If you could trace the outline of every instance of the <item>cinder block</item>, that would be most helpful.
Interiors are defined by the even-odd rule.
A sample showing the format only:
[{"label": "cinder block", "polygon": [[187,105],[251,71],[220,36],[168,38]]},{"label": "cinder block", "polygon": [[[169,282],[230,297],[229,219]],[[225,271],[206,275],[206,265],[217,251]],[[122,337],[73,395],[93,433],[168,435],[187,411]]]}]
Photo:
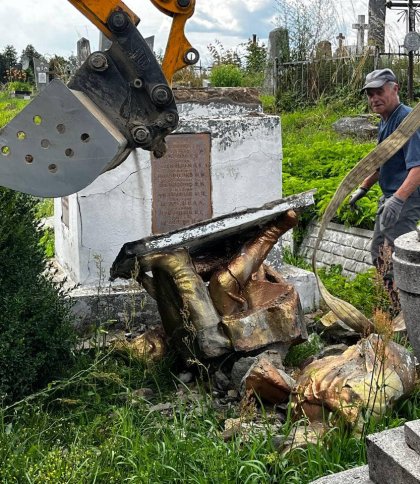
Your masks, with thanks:
[{"label": "cinder block", "polygon": [[369,476],[377,484],[420,484],[420,456],[406,444],[404,432],[404,427],[397,428],[374,434],[367,437],[367,454],[369,466]]}]

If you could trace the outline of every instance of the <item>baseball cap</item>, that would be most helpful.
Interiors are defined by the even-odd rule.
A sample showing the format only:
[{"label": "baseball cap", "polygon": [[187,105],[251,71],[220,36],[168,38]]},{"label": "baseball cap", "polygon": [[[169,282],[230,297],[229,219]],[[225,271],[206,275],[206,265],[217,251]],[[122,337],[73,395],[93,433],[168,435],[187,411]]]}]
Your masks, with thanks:
[{"label": "baseball cap", "polygon": [[383,69],[375,70],[368,74],[367,75],[365,80],[365,84],[361,90],[362,92],[369,88],[376,88],[381,87],[387,82],[398,82],[396,77],[393,71],[388,68]]}]

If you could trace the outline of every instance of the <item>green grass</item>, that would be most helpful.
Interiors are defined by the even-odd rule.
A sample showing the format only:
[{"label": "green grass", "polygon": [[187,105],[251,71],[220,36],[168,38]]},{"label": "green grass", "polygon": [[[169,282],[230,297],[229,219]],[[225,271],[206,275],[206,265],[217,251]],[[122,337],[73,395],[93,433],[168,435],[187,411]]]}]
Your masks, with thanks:
[{"label": "green grass", "polygon": [[[174,360],[169,358],[157,365],[150,366],[98,349],[92,353],[80,352],[75,354],[74,369],[63,380],[51,383],[44,391],[0,410],[0,483],[120,483],[124,482],[145,483],[178,482],[205,483],[307,483],[321,476],[366,463],[365,439],[343,426],[332,428],[322,441],[284,455],[274,446],[272,423],[279,423],[279,414],[270,409],[248,413],[238,405],[220,407],[210,385],[204,381],[192,387],[182,385],[172,373],[176,368]],[[282,116],[284,153],[285,193],[318,186],[320,190],[326,185],[336,183],[345,171],[371,149],[372,145],[360,145],[352,140],[340,141],[331,128],[332,122],[350,111],[344,107],[323,106]],[[420,417],[420,389],[377,423],[369,422],[368,432],[400,425],[404,419],[411,420]],[[324,275],[324,282],[354,303],[366,304],[371,300],[366,295],[371,283],[370,278],[348,284],[336,270]],[[226,418],[249,418],[261,422],[261,431],[238,435],[225,442],[222,434]],[[310,342],[295,347],[288,357],[288,364],[295,365],[318,350],[320,339],[314,336]],[[24,105],[25,101],[8,99],[0,92],[0,126],[6,124]],[[290,410],[279,434],[287,436],[295,424]],[[38,215],[42,217],[51,214],[51,202],[46,201]],[[155,393],[146,399],[139,396],[138,390],[147,387]],[[160,412],[154,405],[168,402],[172,405]],[[318,203],[326,203],[323,196]]]},{"label": "green grass", "polygon": [[0,127],[5,125],[12,119],[28,104],[27,100],[12,98],[9,97],[8,93],[0,91]]},{"label": "green grass", "polygon": [[[322,441],[284,455],[274,446],[271,424],[280,422],[274,410],[268,410],[257,419],[237,406],[220,410],[205,383],[189,388],[178,381],[171,373],[174,362],[170,359],[157,366],[145,366],[137,362],[119,359],[115,354],[99,351],[93,356],[79,354],[75,376],[58,384],[53,384],[37,396],[0,412],[0,482],[69,483],[91,482],[108,483],[132,482],[145,483],[175,482],[214,483],[249,482],[306,483],[320,476],[365,463],[365,449],[363,440],[344,426],[331,429]],[[222,432],[226,418],[241,417],[245,422],[250,415],[261,423],[261,430],[243,435],[237,435],[227,441],[223,440]],[[410,418],[418,415],[418,395],[399,405],[401,413]],[[393,412],[378,425],[371,426],[370,431],[401,424],[402,419]],[[138,396],[137,390],[145,387],[154,389],[154,396],[146,400]],[[279,433],[287,436],[293,426],[289,416]],[[163,412],[153,407],[160,402],[171,402]]]}]

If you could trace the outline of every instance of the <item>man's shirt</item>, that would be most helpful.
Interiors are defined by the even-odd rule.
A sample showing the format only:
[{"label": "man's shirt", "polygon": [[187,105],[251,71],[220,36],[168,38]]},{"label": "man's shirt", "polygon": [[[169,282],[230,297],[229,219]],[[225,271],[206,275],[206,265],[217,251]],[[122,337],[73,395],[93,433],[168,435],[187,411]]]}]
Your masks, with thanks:
[{"label": "man's shirt", "polygon": [[[388,197],[394,194],[402,184],[407,176],[410,169],[416,166],[420,166],[420,130],[417,130],[407,143],[380,168],[379,180],[379,184],[385,196]],[[386,121],[382,120],[379,125],[378,138],[378,142],[381,142],[396,130],[403,120],[412,110],[412,108],[400,103],[397,107]]]}]

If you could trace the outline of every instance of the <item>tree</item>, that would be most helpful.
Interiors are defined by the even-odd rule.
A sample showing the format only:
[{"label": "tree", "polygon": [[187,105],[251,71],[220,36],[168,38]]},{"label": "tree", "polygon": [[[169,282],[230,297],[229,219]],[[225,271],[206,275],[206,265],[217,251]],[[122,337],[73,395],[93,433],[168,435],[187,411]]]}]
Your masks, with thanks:
[{"label": "tree", "polygon": [[[33,83],[34,81],[34,64],[33,59],[35,58],[39,58],[42,56],[41,55],[35,48],[32,44],[28,44],[22,51],[21,58],[22,64],[25,57],[27,59],[29,63],[29,67],[25,69],[29,82]],[[25,67],[24,65],[23,68]]]},{"label": "tree", "polygon": [[0,54],[0,82],[7,82],[7,71],[9,70],[17,64],[17,52],[15,48],[11,45],[7,45],[4,49]]},{"label": "tree", "polygon": [[267,49],[264,43],[260,44],[256,39],[249,39],[245,46],[245,59],[246,71],[249,73],[257,73],[264,72],[266,67],[267,57]]},{"label": "tree", "polygon": [[338,16],[334,4],[333,0],[314,0],[310,1],[302,0],[275,0],[277,16],[276,21],[277,25],[287,29],[289,34],[290,50],[290,54],[291,60],[306,60],[314,53],[315,47],[320,40],[332,40],[338,30],[337,20]]},{"label": "tree", "polygon": [[228,49],[226,50],[220,41],[216,39],[214,44],[209,44],[207,47],[213,59],[213,66],[224,65],[233,65],[241,68],[241,60],[239,55],[236,50],[232,49]]},{"label": "tree", "polygon": [[15,66],[18,62],[18,58],[16,49],[11,45],[6,45],[2,53],[4,58],[5,59],[7,68],[10,68]]},{"label": "tree", "polygon": [[74,341],[74,332],[71,326],[72,318],[68,302],[45,273],[45,258],[40,242],[42,234],[35,215],[39,201],[33,197],[0,187],[0,399],[12,400],[23,396],[45,385],[59,374],[60,370],[71,361],[71,351]]}]

